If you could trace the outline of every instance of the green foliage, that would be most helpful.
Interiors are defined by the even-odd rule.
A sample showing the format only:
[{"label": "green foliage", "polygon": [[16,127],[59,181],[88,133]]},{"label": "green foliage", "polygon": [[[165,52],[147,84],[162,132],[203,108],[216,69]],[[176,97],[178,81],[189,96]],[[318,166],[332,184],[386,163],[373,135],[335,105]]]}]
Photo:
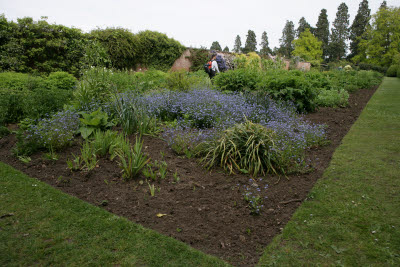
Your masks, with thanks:
[{"label": "green foliage", "polygon": [[77,80],[74,76],[66,72],[52,72],[46,79],[47,88],[52,89],[72,90],[76,88]]},{"label": "green foliage", "polygon": [[64,105],[70,101],[73,95],[72,90],[63,90],[68,88],[72,89],[75,78],[65,72],[61,72],[51,75],[46,78],[38,77],[27,74],[10,72],[0,73],[0,122],[13,123],[18,122],[22,119],[27,117],[32,118],[41,118],[62,109]]},{"label": "green foliage", "polygon": [[82,60],[82,65],[83,69],[88,69],[92,67],[106,67],[111,65],[111,60],[109,55],[107,51],[104,47],[99,41],[95,40],[88,40],[84,51],[84,56]]},{"label": "green foliage", "polygon": [[290,58],[291,54],[293,50],[293,41],[295,38],[295,34],[294,23],[291,21],[286,21],[286,22],[285,26],[283,30],[281,39],[279,39],[280,45],[279,51],[281,55],[286,56],[284,57]]},{"label": "green foliage", "polygon": [[167,37],[167,35],[158,32],[150,31],[143,31],[136,34],[138,45],[138,56],[140,65],[149,68],[153,68],[166,71],[170,69],[176,59],[179,58],[185,49],[185,47],[177,41],[173,39]]},{"label": "green foliage", "polygon": [[388,67],[393,64],[396,64],[393,61],[400,52],[400,7],[387,7],[385,8],[380,8],[378,12],[372,16],[372,21],[371,25],[363,36],[359,43],[358,49],[359,53],[352,59],[356,62],[362,62],[376,65],[384,67]]},{"label": "green foliage", "polygon": [[244,48],[242,50],[243,53],[255,52],[257,49],[257,44],[255,32],[251,30],[248,30],[247,37],[246,35],[246,40]]},{"label": "green foliage", "polygon": [[327,11],[326,9],[322,9],[320,14],[318,18],[318,23],[317,21],[316,27],[314,31],[314,35],[322,42],[323,56],[323,60],[324,58],[325,60],[328,55],[329,39],[329,23],[327,15]]},{"label": "green foliage", "polygon": [[211,46],[210,49],[211,50],[222,51],[222,49],[218,41],[214,41]]},{"label": "green foliage", "polygon": [[351,42],[350,44],[350,48],[351,52],[349,56],[351,58],[358,54],[359,53],[358,48],[358,47],[360,40],[366,31],[369,26],[370,14],[371,10],[369,8],[368,4],[368,0],[362,0],[364,1],[360,2],[358,11],[356,16],[350,28],[350,33],[349,38]]},{"label": "green foliage", "polygon": [[260,80],[260,76],[257,71],[241,68],[239,69],[233,70],[222,73],[214,77],[214,84],[222,90],[238,91],[253,90],[256,88],[257,84]]},{"label": "green foliage", "polygon": [[224,50],[223,48],[223,52],[229,52],[229,50],[228,46],[225,46]]},{"label": "green foliage", "polygon": [[269,46],[268,37],[266,31],[265,31],[262,33],[260,47],[261,45],[260,54],[260,55],[265,56],[269,56],[267,55],[272,54],[272,51],[270,47]]},{"label": "green foliage", "polygon": [[114,125],[110,122],[108,122],[108,117],[107,113],[101,111],[101,107],[99,109],[89,114],[84,112],[79,112],[79,114],[84,118],[80,118],[81,124],[81,128],[80,126],[79,131],[84,139],[86,139],[91,136],[94,132],[96,130],[101,130]]},{"label": "green foliage", "polygon": [[299,39],[293,41],[294,49],[292,53],[292,55],[297,56],[309,62],[315,62],[319,63],[321,62],[323,53],[322,48],[322,42],[317,39],[310,31],[308,27],[307,29],[301,33]]},{"label": "green foliage", "polygon": [[205,49],[190,49],[190,55],[189,59],[192,64],[192,65],[190,68],[191,71],[196,71],[203,70],[204,72],[204,68],[203,67],[205,63],[209,61],[209,56],[210,58],[209,51]]},{"label": "green foliage", "polygon": [[345,56],[347,48],[346,42],[349,36],[349,19],[348,8],[345,3],[341,3],[338,8],[336,15],[335,21],[333,23],[334,28],[332,28],[332,33],[330,38],[329,51],[330,60],[336,61],[341,59]]},{"label": "green foliage", "polygon": [[10,130],[8,128],[4,126],[0,126],[0,139],[4,137],[9,135],[10,134]]},{"label": "green foliage", "polygon": [[234,48],[233,47],[233,52],[238,53],[242,52],[242,48],[241,45],[242,47],[241,39],[239,35],[237,35],[235,39]]},{"label": "green foliage", "polygon": [[80,160],[77,159],[73,160],[81,163],[80,168],[81,170],[90,171],[94,169],[98,163],[96,155],[96,152],[93,145],[89,142],[88,141],[84,142],[81,149],[81,153]]},{"label": "green foliage", "polygon": [[299,21],[299,25],[296,31],[296,37],[299,38],[300,38],[301,34],[307,30],[308,29],[311,33],[312,28],[310,24],[306,21],[304,17],[301,17]]},{"label": "green foliage", "polygon": [[396,77],[397,75],[398,70],[400,69],[400,65],[392,65],[387,69],[386,76],[389,77]]},{"label": "green foliage", "polygon": [[32,72],[49,73],[59,71],[67,71],[75,76],[79,76],[81,64],[81,60],[84,54],[85,38],[81,31],[77,29],[55,24],[50,24],[43,20],[35,21],[31,18],[27,17],[21,19],[17,19],[17,22],[7,21],[4,15],[0,15],[0,24],[3,35],[2,42],[0,42],[0,69],[4,70],[34,73]]},{"label": "green foliage", "polygon": [[319,106],[334,107],[345,107],[348,105],[348,101],[349,95],[347,91],[343,89],[338,90],[334,90],[334,89],[330,90],[322,89],[319,93],[316,100],[316,104]]},{"label": "green foliage", "polygon": [[142,149],[143,143],[139,140],[141,139],[136,138],[136,141],[134,146],[128,151],[130,152],[125,152],[121,150],[116,153],[118,154],[120,161],[120,166],[123,172],[123,177],[127,180],[137,177],[139,173],[146,165],[150,160],[144,153],[143,155]]},{"label": "green foliage", "polygon": [[400,66],[397,70],[397,75],[396,75],[399,79],[400,77]]},{"label": "green foliage", "polygon": [[255,176],[270,173],[285,172],[286,166],[282,165],[283,161],[279,152],[275,149],[275,140],[276,136],[275,132],[264,127],[264,126],[248,121],[242,124],[238,124],[224,131],[222,135],[219,139],[203,144],[200,149],[200,152],[203,156],[202,160],[208,168],[218,165],[233,174],[235,170],[239,171],[244,170]]},{"label": "green foliage", "polygon": [[115,150],[118,146],[119,145],[118,138],[118,132],[108,130],[104,132],[99,130],[98,130],[94,133],[92,142],[90,143],[93,145],[96,155],[101,156],[99,157],[104,157],[108,154],[112,155]]},{"label": "green foliage", "polygon": [[[89,38],[90,38],[100,43],[106,50],[113,67],[117,69],[134,69],[139,62],[138,58],[139,58],[140,53],[138,50],[138,40],[137,36],[130,32],[129,30],[121,28],[108,28],[104,29],[97,29],[90,32]],[[103,66],[96,62],[92,62],[96,64],[90,65],[91,66]],[[106,58],[104,54],[100,59]],[[99,48],[100,55],[102,54]]]}]

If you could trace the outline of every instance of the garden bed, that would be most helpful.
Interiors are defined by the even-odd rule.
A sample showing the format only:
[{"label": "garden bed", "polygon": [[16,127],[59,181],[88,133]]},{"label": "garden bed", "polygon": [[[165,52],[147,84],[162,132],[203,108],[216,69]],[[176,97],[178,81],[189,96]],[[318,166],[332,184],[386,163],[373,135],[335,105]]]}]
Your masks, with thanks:
[{"label": "garden bed", "polygon": [[[328,165],[334,151],[357,118],[375,90],[362,89],[350,95],[348,108],[320,108],[318,112],[303,116],[311,122],[328,125],[327,133],[330,145],[307,150],[307,156],[315,170],[310,173],[278,177],[269,175],[261,180],[249,181],[250,176],[241,174],[229,175],[219,168],[208,171],[195,160],[177,156],[168,146],[166,142],[158,138],[148,136],[144,137],[144,151],[154,160],[161,160],[160,152],[164,152],[164,159],[168,165],[168,174],[166,179],[154,184],[157,189],[153,198],[149,193],[149,187],[142,177],[126,182],[121,177],[121,173],[116,161],[100,159],[97,167],[89,173],[73,172],[67,168],[66,159],[71,158],[71,153],[78,154],[81,148],[80,141],[62,152],[58,152],[59,159],[55,162],[43,159],[42,153],[33,154],[29,163],[23,163],[10,153],[16,141],[15,134],[0,140],[0,160],[16,168],[65,192],[95,205],[102,206],[109,211],[166,235],[171,236],[207,253],[217,256],[234,265],[241,266],[255,265],[265,248],[275,235],[279,233],[297,208],[306,197],[309,191]],[[251,187],[256,185],[261,188],[268,187],[262,195],[266,198],[260,215],[251,215],[246,203],[243,199],[243,187],[247,186]],[[181,180],[176,183],[172,175],[176,172]],[[132,143],[136,137],[131,136]]]}]

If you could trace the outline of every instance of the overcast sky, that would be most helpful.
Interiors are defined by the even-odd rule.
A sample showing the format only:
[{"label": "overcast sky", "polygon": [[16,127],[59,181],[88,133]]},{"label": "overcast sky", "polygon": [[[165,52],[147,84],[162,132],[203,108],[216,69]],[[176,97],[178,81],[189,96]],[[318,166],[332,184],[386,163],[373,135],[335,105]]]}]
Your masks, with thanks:
[{"label": "overcast sky", "polygon": [[[267,32],[271,49],[278,45],[286,20],[292,20],[297,28],[299,19],[303,16],[314,27],[322,8],[327,9],[330,29],[335,18],[338,6],[344,1],[349,8],[351,26],[361,0],[239,0],[201,0],[197,1],[179,0],[115,0],[111,1],[101,0],[0,0],[0,13],[4,13],[7,19],[16,21],[17,18],[26,17],[33,17],[36,21],[42,16],[48,16],[48,22],[79,28],[86,32],[96,28],[117,27],[127,28],[134,33],[144,30],[150,30],[162,32],[188,46],[197,47],[204,46],[209,48],[213,41],[218,41],[223,49],[226,45],[232,50],[236,35],[240,35],[243,46],[245,42],[247,32],[250,28],[256,33],[257,43],[261,42],[261,35],[263,31]],[[383,0],[369,0],[369,4],[372,14],[376,12]],[[386,0],[389,6],[400,6],[400,0]]]}]

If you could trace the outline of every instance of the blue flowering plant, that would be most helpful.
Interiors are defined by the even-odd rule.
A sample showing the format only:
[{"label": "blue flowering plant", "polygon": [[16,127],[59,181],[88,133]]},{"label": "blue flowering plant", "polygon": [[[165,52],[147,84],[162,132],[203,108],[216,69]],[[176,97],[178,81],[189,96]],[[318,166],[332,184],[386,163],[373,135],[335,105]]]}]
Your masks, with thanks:
[{"label": "blue flowering plant", "polygon": [[39,149],[45,148],[50,151],[59,150],[71,144],[72,141],[79,126],[79,115],[71,111],[63,111],[54,114],[48,118],[45,118],[30,122],[29,125],[22,126],[22,133],[20,131],[17,145],[15,150],[16,154],[31,154]]},{"label": "blue flowering plant", "polygon": [[268,188],[267,184],[263,186],[258,184],[262,182],[262,177],[258,180],[252,179],[253,178],[249,179],[249,185],[244,185],[243,188],[244,189],[243,196],[244,199],[247,203],[249,208],[252,215],[260,215],[261,211],[264,206],[262,201],[268,197],[264,196],[263,196],[265,192]]}]

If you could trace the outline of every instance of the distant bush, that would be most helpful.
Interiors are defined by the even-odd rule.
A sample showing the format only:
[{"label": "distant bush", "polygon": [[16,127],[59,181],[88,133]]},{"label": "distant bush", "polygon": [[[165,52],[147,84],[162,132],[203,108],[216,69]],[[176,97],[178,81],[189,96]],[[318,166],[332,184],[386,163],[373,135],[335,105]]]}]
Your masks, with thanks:
[{"label": "distant bush", "polygon": [[392,65],[387,69],[386,76],[389,77],[396,77],[397,75],[397,70],[400,68],[399,65]]},{"label": "distant bush", "polygon": [[397,71],[397,77],[400,78],[400,66]]},{"label": "distant bush", "polygon": [[387,70],[387,68],[385,67],[375,65],[371,64],[363,63],[359,63],[358,66],[359,69],[362,70],[370,70],[379,72],[385,74]]},{"label": "distant bush", "polygon": [[48,88],[51,89],[56,89],[71,90],[75,89],[77,83],[77,79],[72,75],[66,72],[53,72],[47,77],[46,82]]},{"label": "distant bush", "polygon": [[222,90],[227,90],[234,91],[238,92],[248,90],[255,90],[261,78],[260,74],[257,71],[244,68],[237,69],[218,74],[214,78],[214,84]]}]

